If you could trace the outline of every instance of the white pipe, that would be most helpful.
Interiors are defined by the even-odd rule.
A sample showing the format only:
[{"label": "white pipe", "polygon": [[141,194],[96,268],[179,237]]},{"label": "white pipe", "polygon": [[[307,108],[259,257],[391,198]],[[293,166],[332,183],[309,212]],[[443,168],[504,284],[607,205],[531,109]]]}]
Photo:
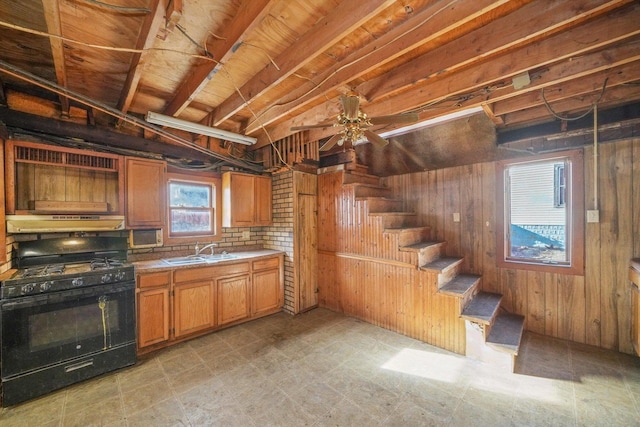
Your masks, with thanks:
[{"label": "white pipe", "polygon": [[594,176],[593,180],[594,190],[594,210],[599,210],[598,191],[598,129],[598,112],[597,103],[595,103],[593,113],[594,111],[594,141],[593,166]]}]

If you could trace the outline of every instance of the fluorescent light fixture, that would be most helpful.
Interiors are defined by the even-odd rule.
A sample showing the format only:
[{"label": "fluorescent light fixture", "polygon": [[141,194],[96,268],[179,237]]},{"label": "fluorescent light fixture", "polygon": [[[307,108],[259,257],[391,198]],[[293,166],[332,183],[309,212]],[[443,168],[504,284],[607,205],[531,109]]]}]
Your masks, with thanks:
[{"label": "fluorescent light fixture", "polygon": [[146,121],[150,123],[175,129],[178,129],[197,134],[210,136],[232,142],[248,145],[252,145],[257,142],[257,138],[247,136],[191,122],[149,111],[146,116]]},{"label": "fluorescent light fixture", "polygon": [[453,120],[469,116],[483,111],[481,106],[458,111],[431,119],[395,129],[387,132],[381,133],[379,135],[384,138],[405,134],[414,131],[439,124],[441,124]]}]

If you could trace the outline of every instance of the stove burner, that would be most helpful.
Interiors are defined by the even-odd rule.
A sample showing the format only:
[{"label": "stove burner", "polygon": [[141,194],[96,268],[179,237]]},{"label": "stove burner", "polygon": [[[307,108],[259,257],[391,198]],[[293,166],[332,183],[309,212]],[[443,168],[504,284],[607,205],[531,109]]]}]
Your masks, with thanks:
[{"label": "stove burner", "polygon": [[109,269],[123,266],[123,261],[121,260],[109,258],[96,258],[91,261],[90,265],[92,270]]},{"label": "stove burner", "polygon": [[32,267],[24,269],[21,275],[22,278],[46,276],[52,274],[60,274],[64,272],[65,268],[65,264],[53,264],[42,266]]}]

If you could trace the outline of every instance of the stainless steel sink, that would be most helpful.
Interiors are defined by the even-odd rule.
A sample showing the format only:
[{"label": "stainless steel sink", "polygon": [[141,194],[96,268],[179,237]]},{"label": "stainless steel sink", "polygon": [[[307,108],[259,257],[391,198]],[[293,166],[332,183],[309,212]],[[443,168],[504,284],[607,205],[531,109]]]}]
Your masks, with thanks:
[{"label": "stainless steel sink", "polygon": [[183,257],[178,257],[174,258],[162,259],[162,261],[170,265],[183,265],[203,263],[207,261],[201,256],[185,256]]},{"label": "stainless steel sink", "polygon": [[231,254],[227,253],[218,253],[220,254],[207,255],[203,255],[202,258],[207,262],[213,262],[223,260],[239,258],[237,257],[239,256]]},{"label": "stainless steel sink", "polygon": [[178,266],[184,265],[188,265],[202,263],[213,263],[219,261],[238,258],[238,256],[236,255],[225,253],[219,253],[221,254],[205,255],[194,255],[179,257],[163,259],[161,260],[167,264]]}]

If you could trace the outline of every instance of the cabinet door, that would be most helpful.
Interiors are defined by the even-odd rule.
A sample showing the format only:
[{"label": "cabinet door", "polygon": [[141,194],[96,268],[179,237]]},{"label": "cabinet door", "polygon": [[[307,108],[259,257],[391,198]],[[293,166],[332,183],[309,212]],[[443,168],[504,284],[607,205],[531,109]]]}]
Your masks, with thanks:
[{"label": "cabinet door", "polygon": [[138,317],[137,321],[138,333],[138,348],[142,348],[147,346],[169,340],[169,287],[158,288],[145,290],[138,292],[137,307]]},{"label": "cabinet door", "polygon": [[218,321],[219,325],[225,324],[249,317],[250,312],[249,297],[249,275],[243,275],[234,277],[220,279],[217,281],[218,295]]},{"label": "cabinet door", "polygon": [[252,279],[253,284],[252,289],[252,316],[260,315],[268,312],[272,312],[281,308],[283,304],[283,292],[280,280],[280,269],[272,269],[253,273]]},{"label": "cabinet door", "polygon": [[255,178],[255,183],[254,187],[255,191],[255,205],[256,225],[270,225],[272,222],[272,182],[270,177],[264,177],[260,176]]},{"label": "cabinet door", "polygon": [[126,158],[126,221],[128,228],[144,228],[163,227],[164,223],[165,187],[165,163],[160,161],[132,158]]},{"label": "cabinet door", "polygon": [[214,285],[212,281],[202,281],[196,282],[174,285],[174,325],[176,338],[195,332],[210,328],[215,326],[215,319],[214,312],[215,306]]},{"label": "cabinet door", "polygon": [[255,207],[254,198],[254,177],[250,175],[236,174],[232,174],[231,179],[230,210],[231,226],[250,226],[254,224]]}]

